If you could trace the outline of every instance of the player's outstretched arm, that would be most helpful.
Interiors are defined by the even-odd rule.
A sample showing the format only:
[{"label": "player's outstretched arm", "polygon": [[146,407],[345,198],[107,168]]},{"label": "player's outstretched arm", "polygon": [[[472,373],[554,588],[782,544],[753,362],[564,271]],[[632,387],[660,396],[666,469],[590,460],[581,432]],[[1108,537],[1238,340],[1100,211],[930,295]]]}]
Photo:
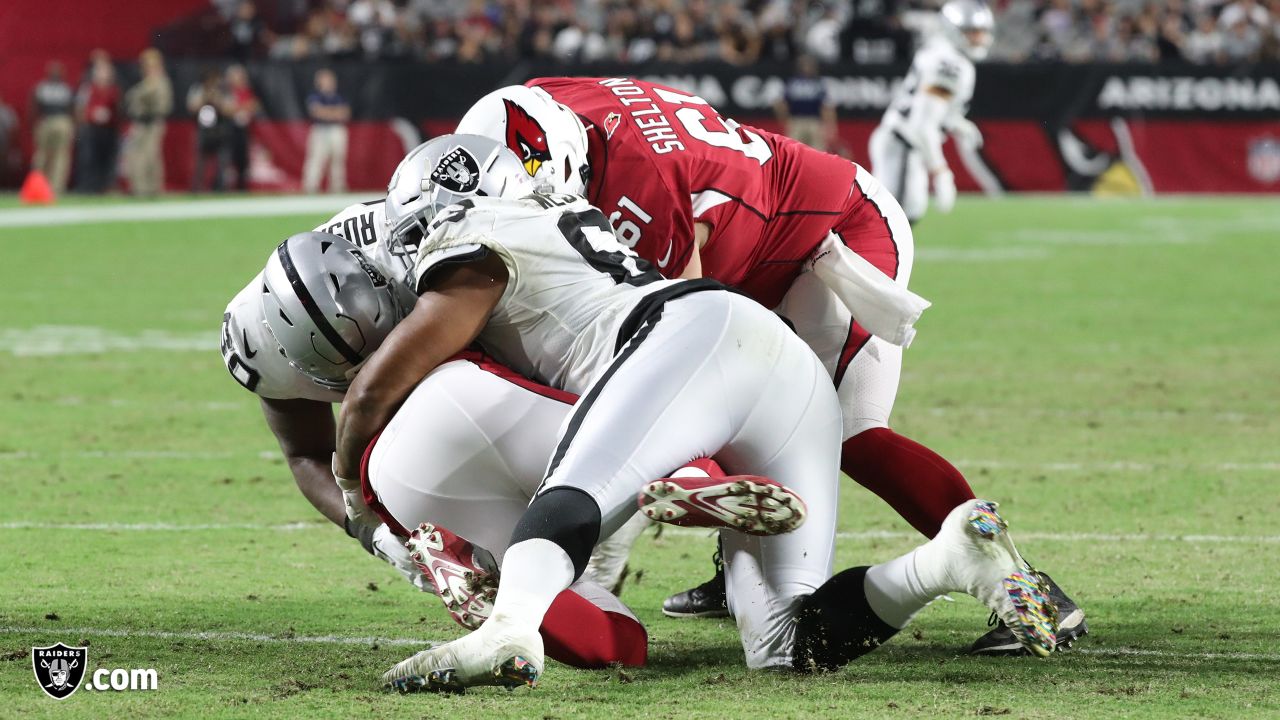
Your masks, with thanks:
[{"label": "player's outstretched arm", "polygon": [[277,439],[287,463],[300,490],[316,509],[338,526],[343,527],[346,516],[342,495],[334,480],[330,466],[334,450],[335,424],[332,409],[329,403],[303,399],[286,400],[282,399],[260,398],[262,411],[269,427]]},{"label": "player's outstretched arm", "polygon": [[348,390],[338,418],[334,471],[339,477],[356,478],[360,459],[369,442],[385,425],[412,390],[434,369],[473,342],[485,325],[505,290],[509,273],[500,258],[490,253],[482,259],[443,270],[433,275],[431,285],[419,298],[412,312],[388,336],[386,340],[368,360]]}]

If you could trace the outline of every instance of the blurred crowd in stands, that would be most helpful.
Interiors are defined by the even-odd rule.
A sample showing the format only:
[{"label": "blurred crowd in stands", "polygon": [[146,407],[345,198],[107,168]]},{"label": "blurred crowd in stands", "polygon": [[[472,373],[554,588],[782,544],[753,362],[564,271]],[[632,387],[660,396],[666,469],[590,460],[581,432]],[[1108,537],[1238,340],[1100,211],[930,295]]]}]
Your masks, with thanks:
[{"label": "blurred crowd in stands", "polygon": [[[874,62],[906,59],[859,47],[866,39],[906,39],[944,0],[275,0],[212,0],[224,25],[225,51],[242,60],[254,57],[289,59],[348,57],[409,58],[430,61],[490,62],[540,58],[573,62],[615,61],[628,62],[717,60],[735,64],[810,55],[828,63],[846,59]],[[993,61],[1138,62],[1182,61],[1223,64],[1280,57],[1280,0],[992,0],[999,21]]]}]

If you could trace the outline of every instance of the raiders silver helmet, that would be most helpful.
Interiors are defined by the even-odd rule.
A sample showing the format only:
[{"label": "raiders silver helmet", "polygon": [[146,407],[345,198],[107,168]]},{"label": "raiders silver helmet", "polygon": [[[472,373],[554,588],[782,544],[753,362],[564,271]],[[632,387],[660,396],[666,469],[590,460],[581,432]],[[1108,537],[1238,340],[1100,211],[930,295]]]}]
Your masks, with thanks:
[{"label": "raiders silver helmet", "polygon": [[994,16],[987,4],[979,0],[949,0],[940,9],[940,24],[943,33],[954,46],[973,61],[980,61],[986,58],[993,42],[995,25]]},{"label": "raiders silver helmet", "polygon": [[473,197],[519,197],[536,191],[534,185],[518,157],[499,142],[479,135],[454,134],[437,137],[413,149],[396,168],[388,187],[385,209],[392,252],[411,266],[416,258],[417,249],[433,217],[443,208]]},{"label": "raiders silver helmet", "polygon": [[271,255],[264,270],[261,297],[265,323],[290,365],[325,388],[344,391],[364,361],[376,350],[412,306],[408,290],[379,271],[356,245],[336,235],[307,231],[287,238]]}]

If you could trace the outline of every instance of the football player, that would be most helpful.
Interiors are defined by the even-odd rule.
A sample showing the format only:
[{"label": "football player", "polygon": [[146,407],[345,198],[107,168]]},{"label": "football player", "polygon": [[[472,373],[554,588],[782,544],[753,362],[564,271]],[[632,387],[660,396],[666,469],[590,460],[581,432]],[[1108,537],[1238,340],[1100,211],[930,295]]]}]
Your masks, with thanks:
[{"label": "football player", "polygon": [[[488,551],[438,525],[416,531],[417,561],[404,546],[407,527],[446,517],[486,541],[469,517],[485,517],[494,507],[471,504],[477,515],[459,516],[447,508],[408,506],[398,517],[351,519],[345,502],[361,492],[355,484],[340,490],[330,469],[334,446],[332,403],[341,402],[348,382],[364,357],[378,345],[413,302],[402,281],[411,265],[412,248],[390,243],[383,200],[351,206],[286,247],[323,251],[324,262],[300,267],[293,252],[274,251],[266,269],[237,294],[225,311],[221,335],[223,360],[235,381],[259,396],[262,410],[304,495],[326,517],[345,528],[370,553],[388,562],[420,589],[438,594],[457,623],[476,628],[492,608],[483,578],[497,565]],[[434,453],[434,463],[414,476],[428,487],[456,487],[482,477],[499,484],[510,475],[493,475],[494,466],[536,485],[550,453],[550,431],[568,411],[562,396],[522,378],[473,352],[441,367],[442,378],[422,384],[423,394],[447,384],[458,399],[433,414],[453,430],[445,444],[417,441],[416,447]],[[551,656],[578,667],[603,667],[612,663],[643,664],[647,647],[643,626],[607,591],[584,582],[558,598],[543,629]],[[401,213],[410,197],[408,189],[394,198]],[[491,446],[491,439],[501,434],[508,442]],[[494,405],[512,412],[510,416],[492,412]],[[411,153],[404,163],[411,166],[419,156]],[[541,430],[547,441],[527,436]],[[715,464],[698,465],[716,472]]]},{"label": "football player", "polygon": [[982,136],[976,125],[965,117],[975,86],[975,62],[986,58],[993,40],[994,20],[991,10],[980,0],[948,0],[939,11],[937,31],[931,34],[914,56],[910,69],[869,141],[873,172],[894,194],[913,223],[923,218],[929,203],[929,191],[932,186],[934,205],[942,213],[950,212],[956,199],[955,180],[942,151],[943,140],[948,133],[956,142],[976,150],[982,143]]},{"label": "football player", "polygon": [[[246,389],[258,396],[264,417],[277,440],[298,487],[317,510],[344,529],[370,553],[390,563],[411,582],[423,590],[431,588],[388,527],[353,526],[347,518],[342,498],[330,470],[334,430],[331,404],[342,401],[341,383],[317,383],[291,365],[268,327],[262,301],[265,284],[260,272],[227,305],[220,330],[222,358],[231,376]],[[349,206],[314,230],[343,237],[360,247],[373,264],[387,274],[406,264],[391,257],[383,200]],[[410,305],[413,297],[407,293],[396,302]],[[390,324],[381,328],[382,333],[389,331]]]},{"label": "football player", "polygon": [[[935,536],[951,509],[975,496],[961,473],[937,453],[889,428],[889,419],[900,379],[902,348],[912,337],[911,323],[926,304],[906,290],[914,262],[911,227],[900,206],[877,179],[854,163],[721,116],[702,98],[664,86],[629,78],[541,78],[492,92],[469,109],[457,128],[502,141],[520,157],[525,171],[540,188],[582,194],[605,214],[619,239],[667,277],[709,277],[733,286],[782,315],[818,356],[836,388],[843,411],[840,460],[842,470],[883,499],[927,538]],[[718,563],[714,579],[667,599],[662,610],[672,616],[727,615],[723,563]],[[597,581],[609,588],[621,572],[626,551],[608,547],[634,538],[644,526],[625,528],[596,550],[610,562],[599,563]],[[1051,582],[1050,587],[1063,613],[1061,636],[1065,646],[1086,631],[1083,613]],[[974,652],[1020,653],[1022,644],[1002,625],[975,642]]]},{"label": "football player", "polygon": [[[537,631],[554,599],[582,575],[593,546],[634,514],[637,488],[663,518],[696,512],[698,501],[719,507],[730,519],[759,521],[724,535],[729,592],[749,668],[836,669],[888,639],[933,598],[946,591],[968,592],[982,600],[1038,655],[1053,651],[1056,613],[1041,581],[1017,554],[992,503],[974,500],[953,509],[935,540],[888,564],[850,569],[832,577],[841,417],[838,398],[822,364],[776,315],[711,279],[667,280],[617,240],[604,214],[576,195],[521,194],[522,160],[488,137],[454,135],[427,143],[430,172],[421,179],[424,229],[413,274],[418,299],[413,309],[363,364],[342,405],[333,471],[340,484],[357,475],[370,444],[418,385],[449,358],[475,341],[522,374],[580,395],[562,426],[543,480],[510,537],[492,614],[479,629],[458,640],[423,651],[388,670],[383,679],[401,690],[456,690],[470,686],[534,684],[543,672],[543,642]],[[714,453],[729,472],[759,474],[729,483],[648,482],[667,469]],[[505,193],[478,193],[481,175],[503,175]],[[811,499],[806,520],[797,496]]]}]

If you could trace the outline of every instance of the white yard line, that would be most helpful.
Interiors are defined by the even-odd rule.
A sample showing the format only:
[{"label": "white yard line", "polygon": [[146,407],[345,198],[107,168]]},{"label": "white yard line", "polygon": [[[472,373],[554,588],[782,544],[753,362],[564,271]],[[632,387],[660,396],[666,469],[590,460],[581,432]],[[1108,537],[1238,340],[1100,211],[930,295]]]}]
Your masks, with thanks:
[{"label": "white yard line", "polygon": [[283,460],[280,452],[267,450],[234,452],[228,451],[136,450],[112,451],[98,450],[86,451],[62,452],[14,451],[0,452],[0,460],[35,460],[46,461],[76,459],[105,459],[109,460],[162,459],[197,460],[255,457],[262,460],[275,461]]},{"label": "white yard line", "polygon": [[1087,647],[1068,650],[1068,654],[1078,653],[1089,656],[1098,657],[1141,657],[1216,660],[1222,659],[1237,660],[1252,660],[1274,662],[1280,662],[1280,654],[1249,653],[1241,652],[1187,652],[1118,647],[1114,648],[1095,648]]},{"label": "white yard line", "polygon": [[82,627],[63,627],[51,625],[39,627],[0,626],[0,634],[33,634],[43,636],[56,634],[61,637],[72,635],[76,641],[82,636],[92,640],[97,636],[128,638],[139,638],[270,643],[291,644],[320,644],[370,646],[374,645],[426,647],[434,642],[429,640],[404,638],[357,637],[331,636],[281,636],[235,631],[177,631],[131,630]]},{"label": "white yard line", "polygon": [[211,355],[219,349],[219,339],[216,329],[196,332],[174,332],[154,329],[137,332],[124,332],[93,326],[42,325],[28,328],[0,328],[0,350],[21,357],[34,357],[97,354],[114,354],[162,351],[169,352],[203,352]]},{"label": "white yard line", "polygon": [[[74,531],[81,530],[116,532],[173,532],[238,530],[280,532],[290,532],[317,529],[327,531],[335,531],[327,522],[298,522],[278,524],[238,523],[114,523],[110,522],[62,523],[31,521],[0,522],[0,530]],[[1159,534],[1153,533],[1098,533],[1076,532],[1069,533],[1028,531],[1016,533],[1019,539],[1059,542],[1163,543],[1216,544],[1280,544],[1280,535]],[[847,540],[915,540],[921,537],[915,532],[874,530],[838,532],[836,537]],[[713,531],[689,528],[667,527],[663,529],[664,535],[696,537],[710,537]]]},{"label": "white yard line", "polygon": [[21,208],[0,210],[0,227],[27,227],[92,223],[166,221],[234,217],[255,217],[309,214],[331,215],[354,203],[381,199],[376,191],[365,193],[332,195],[247,197],[183,201],[139,202],[61,207]]},{"label": "white yard line", "polygon": [[[73,636],[77,640],[83,637],[92,640],[99,637],[187,640],[207,642],[234,642],[354,646],[423,647],[434,643],[430,640],[409,638],[353,637],[329,635],[315,636],[285,636],[239,631],[178,631],[134,630],[82,627],[49,626],[0,626],[0,635]],[[1079,654],[1095,657],[1139,657],[1220,660],[1240,660],[1280,662],[1280,654],[1233,652],[1189,652],[1120,647],[1114,648],[1085,648],[1070,649],[1069,654]]]},{"label": "white yard line", "polygon": [[114,523],[110,522],[62,523],[54,523],[23,521],[0,522],[0,530],[34,530],[132,532],[175,532],[241,530],[256,531],[287,532],[315,529],[337,529],[337,527],[326,522],[299,522],[276,524],[244,523]]}]

